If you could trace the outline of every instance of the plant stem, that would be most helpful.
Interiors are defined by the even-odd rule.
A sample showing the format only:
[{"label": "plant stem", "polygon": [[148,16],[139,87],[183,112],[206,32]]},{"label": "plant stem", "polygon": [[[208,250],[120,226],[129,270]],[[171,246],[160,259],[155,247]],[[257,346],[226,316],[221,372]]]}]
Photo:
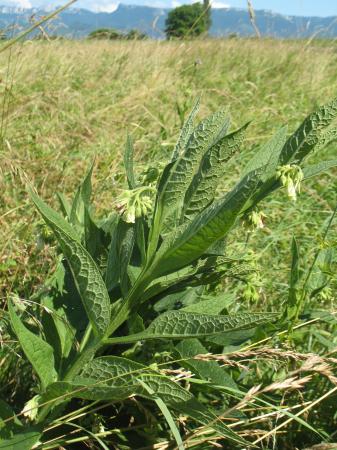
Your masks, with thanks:
[{"label": "plant stem", "polygon": [[80,354],[66,374],[63,381],[72,381],[73,379],[79,372],[82,368],[94,355],[99,349],[102,345],[102,338],[94,338],[88,345],[84,351]]},{"label": "plant stem", "polygon": [[135,303],[140,297],[141,292],[150,281],[150,277],[147,273],[147,267],[145,267],[143,271],[138,278],[136,282],[131,289],[127,297],[121,307],[116,316],[112,321],[108,329],[107,336],[110,336],[128,317]]}]

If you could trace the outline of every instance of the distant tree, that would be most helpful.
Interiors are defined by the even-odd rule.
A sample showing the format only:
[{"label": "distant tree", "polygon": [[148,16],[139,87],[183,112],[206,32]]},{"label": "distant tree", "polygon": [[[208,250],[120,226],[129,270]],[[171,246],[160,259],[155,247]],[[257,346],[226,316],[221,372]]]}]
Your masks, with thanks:
[{"label": "distant tree", "polygon": [[102,28],[92,31],[88,36],[89,39],[100,39],[115,40],[120,39],[122,38],[122,34],[118,31],[114,29],[106,28]]},{"label": "distant tree", "polygon": [[143,40],[148,38],[148,36],[140,31],[136,29],[132,29],[125,34],[125,39],[130,40]]},{"label": "distant tree", "polygon": [[195,37],[207,33],[210,25],[210,8],[208,0],[205,0],[205,4],[197,3],[189,5],[183,5],[174,9],[169,12],[165,25],[166,25],[165,31],[168,39],[173,38]]},{"label": "distant tree", "polygon": [[88,35],[89,40],[90,39],[115,40],[140,40],[148,38],[145,34],[137,30],[133,29],[127,32],[122,32],[118,30],[107,28],[103,28],[95,30]]}]

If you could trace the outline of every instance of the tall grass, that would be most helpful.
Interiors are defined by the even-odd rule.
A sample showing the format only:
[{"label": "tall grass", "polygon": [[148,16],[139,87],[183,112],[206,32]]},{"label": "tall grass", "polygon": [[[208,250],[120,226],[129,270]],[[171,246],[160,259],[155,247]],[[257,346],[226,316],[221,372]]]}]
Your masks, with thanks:
[{"label": "tall grass", "polygon": [[[47,43],[27,41],[12,50],[11,63],[8,71],[8,53],[0,54],[3,95],[8,89],[8,102],[5,113],[1,156],[0,201],[2,222],[1,239],[5,244],[0,253],[0,260],[4,267],[0,284],[4,295],[9,283],[25,293],[30,292],[30,274],[26,272],[27,261],[33,257],[35,237],[32,231],[33,213],[26,202],[26,195],[21,185],[18,169],[22,169],[47,199],[52,199],[56,189],[69,193],[77,183],[85,166],[95,154],[99,169],[94,183],[100,193],[107,192],[106,187],[117,186],[111,174],[120,172],[121,149],[127,132],[132,134],[136,143],[136,157],[141,164],[148,159],[160,160],[169,154],[183,119],[197,94],[203,94],[201,114],[206,114],[224,104],[230,105],[234,126],[252,119],[248,135],[252,149],[274,131],[278,125],[287,122],[294,126],[302,119],[305,113],[332,96],[337,86],[335,47],[308,46],[303,42],[286,42],[270,40],[239,40],[234,39],[185,42],[83,42],[63,41]],[[332,185],[322,180],[322,196],[306,203],[305,211],[310,224],[295,214],[294,221],[303,229],[314,226],[329,210],[328,200]],[[37,263],[42,271],[44,258],[39,257]],[[104,202],[96,206],[104,210]]]},{"label": "tall grass", "polygon": [[[337,81],[336,47],[334,43],[322,46],[314,42],[243,39],[229,39],[182,42],[126,42],[82,41],[26,42],[12,49],[9,66],[7,53],[0,54],[1,81],[0,88],[4,97],[0,177],[0,287],[2,304],[6,304],[10,292],[27,300],[41,289],[46,273],[51,273],[56,262],[53,247],[37,245],[42,226],[27,197],[25,183],[28,178],[50,204],[56,204],[55,191],[70,195],[78,184],[86,167],[96,157],[96,168],[93,181],[98,216],[108,212],[113,200],[125,182],[122,166],[122,152],[127,132],[133,136],[138,173],[148,164],[156,165],[170,156],[181,126],[196,96],[202,94],[201,117],[225,105],[230,107],[233,129],[248,121],[252,121],[247,132],[246,153],[240,155],[240,161],[248,160],[260,143],[265,141],[285,122],[292,132],[309,111],[336,95]],[[236,312],[243,305],[255,311],[277,309],[286,302],[291,258],[291,239],[295,235],[300,245],[300,263],[303,270],[309,268],[318,248],[335,243],[336,223],[332,223],[327,240],[322,238],[336,201],[336,170],[317,179],[308,180],[301,195],[301,208],[291,205],[282,191],[264,204],[265,227],[246,242],[239,234],[232,237],[232,248],[241,253],[250,247],[250,264],[255,271],[247,285],[238,281],[235,286],[237,303],[230,305],[231,312]],[[247,389],[257,385],[271,383],[276,370],[296,378],[299,365],[310,359],[310,353],[319,354],[322,360],[313,362],[316,384],[307,383],[305,403],[297,392],[296,402],[287,402],[287,394],[280,400],[291,413],[302,415],[318,430],[322,422],[329,432],[333,429],[335,391],[331,392],[326,370],[319,365],[336,356],[337,338],[333,321],[322,323],[318,317],[308,317],[309,327],[304,322],[294,329],[290,339],[284,331],[271,340],[262,333],[260,342],[232,357],[231,364],[237,367],[250,361],[245,383]],[[297,436],[308,434],[294,419],[277,429],[279,409],[273,411],[255,399],[261,392],[257,389],[241,399],[242,408],[250,417],[248,423],[233,423],[233,427],[253,434],[255,424],[263,424],[254,439],[261,448],[271,448],[278,433],[294,438],[287,448],[292,449]],[[311,308],[336,313],[336,278],[330,291],[324,291]],[[226,189],[239,175],[238,159],[233,159],[221,188]],[[30,371],[25,367],[16,387],[21,394]],[[332,143],[324,151],[325,157],[336,158],[336,144]],[[190,436],[197,448],[207,448],[207,439]],[[272,347],[288,348],[292,354],[272,354]],[[308,444],[317,442],[322,436],[308,438]],[[318,153],[312,158],[318,162],[322,156]],[[15,365],[11,369],[14,377],[17,369]],[[13,402],[19,401],[14,391]],[[330,439],[337,439],[332,431]]]}]

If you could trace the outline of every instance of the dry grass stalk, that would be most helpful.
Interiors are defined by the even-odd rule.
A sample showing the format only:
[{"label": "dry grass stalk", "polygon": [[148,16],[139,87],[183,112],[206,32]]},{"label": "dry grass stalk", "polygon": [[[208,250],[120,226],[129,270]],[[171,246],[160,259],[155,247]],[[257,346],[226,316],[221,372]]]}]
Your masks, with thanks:
[{"label": "dry grass stalk", "polygon": [[[336,364],[336,358],[327,358],[311,353],[306,354],[287,350],[267,348],[263,348],[255,350],[251,350],[240,352],[234,352],[227,355],[225,354],[206,354],[196,355],[194,359],[205,361],[209,361],[214,360],[220,362],[224,365],[241,368],[242,369],[248,369],[243,364],[243,362],[249,362],[253,359],[260,360],[271,360],[275,363],[275,360],[290,360],[296,362],[303,362],[300,368],[291,372],[292,377],[303,372],[313,372],[321,375],[329,379],[331,383],[337,385],[337,378],[334,374],[330,364]],[[240,362],[233,361],[240,358]],[[295,377],[293,381],[295,384]]]}]

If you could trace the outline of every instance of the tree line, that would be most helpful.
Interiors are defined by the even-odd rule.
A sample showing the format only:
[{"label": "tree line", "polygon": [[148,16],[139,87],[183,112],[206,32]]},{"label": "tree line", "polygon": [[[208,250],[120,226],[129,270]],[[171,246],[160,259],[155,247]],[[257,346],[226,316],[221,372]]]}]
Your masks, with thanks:
[{"label": "tree line", "polygon": [[[209,0],[204,0],[204,3],[197,3],[182,5],[171,10],[168,14],[165,24],[165,32],[167,39],[192,38],[207,34],[211,24],[211,8]],[[145,34],[137,30],[131,30],[128,32],[123,32],[113,29],[104,28],[96,30],[89,34],[89,39],[129,40],[139,40],[148,38]]]}]

